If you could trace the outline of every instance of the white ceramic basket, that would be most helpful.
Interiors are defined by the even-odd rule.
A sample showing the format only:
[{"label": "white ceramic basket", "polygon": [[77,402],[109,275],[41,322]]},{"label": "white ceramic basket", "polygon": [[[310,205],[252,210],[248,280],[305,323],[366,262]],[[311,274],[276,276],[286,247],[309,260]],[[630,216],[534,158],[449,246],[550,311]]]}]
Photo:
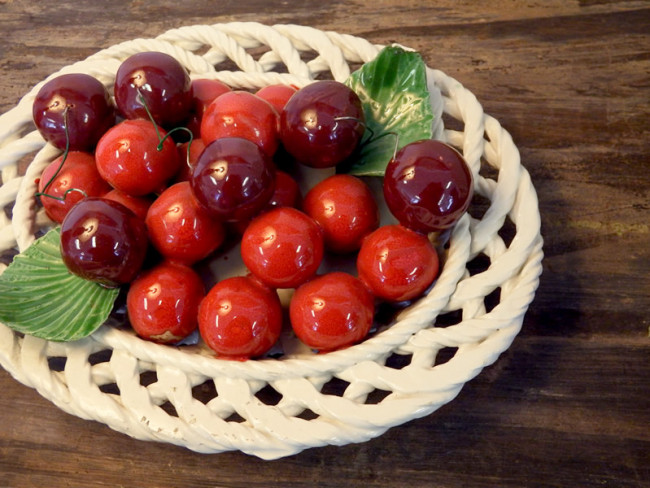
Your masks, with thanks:
[{"label": "white ceramic basket", "polygon": [[[493,117],[487,116],[473,94],[443,72],[428,68],[427,73],[435,119],[434,135],[460,149],[475,175],[475,191],[485,202],[479,216],[473,208],[454,228],[445,254],[443,271],[428,295],[400,313],[396,320],[361,344],[321,356],[303,350],[277,358],[242,362],[218,360],[196,347],[177,348],[144,342],[125,329],[106,325],[86,339],[71,343],[56,343],[18,334],[0,323],[0,363],[17,380],[33,388],[63,410],[81,418],[96,420],[135,438],[177,444],[199,452],[210,453],[237,450],[266,459],[280,458],[311,447],[362,442],[380,435],[389,428],[429,414],[453,399],[464,385],[508,348],[519,330],[541,274],[542,242],[536,193],[510,136]],[[110,89],[120,62],[134,52],[155,50],[171,54],[187,67],[193,77],[216,77],[234,88],[255,89],[277,82],[304,86],[316,78],[329,77],[342,81],[361,63],[372,60],[381,48],[357,37],[292,25],[265,26],[252,22],[183,27],[169,31],[154,39],[138,39],[118,44],[54,73],[85,72],[95,76]],[[61,153],[40,137],[31,119],[31,104],[43,81],[28,92],[15,108],[0,117],[0,204],[11,212],[0,213],[0,252],[24,251],[34,240],[36,233],[52,225],[35,201],[36,179],[50,161]],[[17,169],[29,161],[25,175]]]}]

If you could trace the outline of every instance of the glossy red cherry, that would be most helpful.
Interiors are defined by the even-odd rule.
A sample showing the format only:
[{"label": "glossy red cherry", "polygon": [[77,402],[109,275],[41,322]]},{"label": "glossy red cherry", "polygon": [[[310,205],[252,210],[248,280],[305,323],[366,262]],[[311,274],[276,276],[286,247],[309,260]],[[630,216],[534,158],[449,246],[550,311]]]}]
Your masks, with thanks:
[{"label": "glossy red cherry", "polygon": [[[275,188],[272,196],[268,203],[260,212],[261,213],[277,207],[283,207],[285,206],[300,209],[302,202],[302,195],[298,184],[294,178],[287,173],[283,171],[276,170],[275,175]],[[240,221],[232,222],[229,228],[237,235],[242,235],[252,219],[253,218]]]},{"label": "glossy red cherry", "polygon": [[192,173],[195,167],[199,157],[205,148],[205,145],[201,139],[194,138],[191,142],[189,141],[178,145],[178,154],[180,162],[180,169],[174,178],[174,182],[189,181]]},{"label": "glossy red cherry", "polygon": [[280,136],[284,148],[301,163],[316,168],[332,167],[345,160],[355,151],[365,131],[364,116],[361,101],[355,92],[342,83],[331,80],[322,80],[303,87],[290,98],[281,114]]},{"label": "glossy red cherry", "polygon": [[366,337],[373,323],[374,313],[374,298],[361,281],[347,273],[333,272],[315,278],[300,286],[293,295],[290,304],[290,318],[292,327],[299,339],[311,348],[321,351],[330,351],[343,348],[359,342]]},{"label": "glossy red cherry", "polygon": [[225,238],[225,233],[223,225],[211,217],[196,200],[188,182],[180,182],[169,187],[153,202],[146,216],[146,221],[150,242],[165,258],[190,265],[212,254],[223,242]]},{"label": "glossy red cherry", "polygon": [[365,238],[357,257],[357,269],[359,277],[376,297],[393,302],[411,300],[420,296],[432,283],[438,273],[439,263],[437,253],[426,236],[415,232],[400,225],[387,225],[379,228]]},{"label": "glossy red cherry", "polygon": [[92,151],[100,137],[115,123],[115,110],[111,102],[108,92],[102,83],[92,76],[81,73],[62,74],[45,83],[38,92],[33,103],[33,118],[36,126],[44,139],[61,149],[65,149],[67,140],[69,140],[69,149],[77,151]]},{"label": "glossy red cherry", "polygon": [[127,296],[127,309],[129,321],[134,330],[140,337],[155,342],[165,344],[173,344],[183,340],[198,328],[198,311],[199,305],[205,294],[204,285],[199,275],[192,268],[178,263],[163,262],[141,274],[130,284]]},{"label": "glossy red cherry", "polygon": [[115,286],[131,282],[139,272],[146,256],[148,245],[147,232],[144,222],[122,204],[111,200],[95,197],[90,197],[82,200],[69,211],[61,226],[60,244],[63,261],[71,272],[83,278],[109,286]]},{"label": "glossy red cherry", "polygon": [[225,137],[208,144],[198,159],[190,180],[191,186],[197,199],[204,208],[219,220],[233,222],[246,220],[257,214],[269,202],[274,190],[275,171],[271,159],[254,143],[246,139],[234,137]]},{"label": "glossy red cherry", "polygon": [[293,94],[296,93],[297,89],[289,85],[277,84],[269,85],[258,90],[258,91],[254,94],[270,103],[276,110],[280,115],[286,104]]},{"label": "glossy red cherry", "polygon": [[112,189],[102,196],[104,198],[118,202],[124,205],[144,221],[148,211],[155,199],[151,196],[146,195],[144,196],[133,196],[116,189]]},{"label": "glossy red cherry", "polygon": [[303,205],[303,210],[318,222],[323,229],[326,249],[336,253],[348,253],[360,249],[362,239],[379,226],[379,213],[376,201],[368,185],[360,179],[351,175],[343,174],[337,174],[319,182],[306,194]]},{"label": "glossy red cherry", "polygon": [[180,167],[180,163],[176,146],[171,138],[166,138],[159,149],[160,142],[159,135],[164,138],[166,134],[160,127],[156,133],[156,128],[152,122],[144,120],[125,120],[111,128],[99,141],[95,153],[97,167],[101,176],[114,187],[130,195],[140,196],[161,191],[169,180],[177,173]]},{"label": "glossy red cherry", "polygon": [[299,185],[295,179],[287,173],[283,171],[277,170],[275,180],[275,187],[274,192],[268,204],[269,207],[280,207],[285,206],[297,208],[300,208],[302,204],[302,196]]},{"label": "glossy red cherry", "polygon": [[50,163],[42,173],[38,186],[38,192],[47,194],[39,196],[47,215],[55,222],[61,223],[68,212],[74,205],[86,196],[102,196],[111,190],[111,186],[100,176],[96,166],[94,156],[86,152],[72,151],[66,155],[63,164],[64,156],[60,156]]},{"label": "glossy red cherry", "polygon": [[[117,71],[114,86],[114,92],[116,104],[122,115],[128,119],[144,119],[149,120],[147,109],[157,124],[168,129],[178,126],[188,118],[193,103],[192,98],[191,83],[188,72],[173,56],[160,52],[140,52],[130,56],[122,62]],[[143,104],[141,97],[145,100]]]},{"label": "glossy red cherry", "polygon": [[216,79],[202,79],[196,79],[191,81],[193,102],[193,111],[197,116],[200,121],[208,106],[219,96],[227,92],[232,91],[228,85]]},{"label": "glossy red cherry", "polygon": [[231,90],[227,85],[217,80],[207,79],[196,79],[191,82],[193,98],[192,110],[189,118],[184,125],[193,135],[195,141],[201,138],[201,130],[200,130],[202,119],[206,109],[215,98]]},{"label": "glossy red cherry", "polygon": [[384,179],[384,196],[388,208],[401,224],[419,232],[425,233],[444,230],[451,227],[468,209],[473,195],[473,181],[471,172],[463,157],[454,148],[436,140],[422,140],[407,145],[399,150],[387,166]]},{"label": "glossy red cherry", "polygon": [[201,137],[206,145],[218,139],[228,137],[237,137],[249,140],[257,144],[268,157],[272,157],[278,148],[279,140],[278,130],[279,116],[271,104],[251,93],[237,90],[225,93],[214,100],[206,109],[201,122]]},{"label": "glossy red cherry", "polygon": [[200,305],[198,317],[200,334],[207,345],[221,357],[242,360],[253,357],[258,357],[268,352],[278,339],[282,328],[282,308],[277,294],[251,278],[242,276],[229,278],[221,281],[212,287]]},{"label": "glossy red cherry", "polygon": [[241,243],[241,253],[244,264],[256,277],[269,286],[276,288],[294,288],[314,276],[322,260],[324,249],[322,231],[315,221],[299,210],[289,207],[280,207],[261,214],[251,222],[245,230]]}]

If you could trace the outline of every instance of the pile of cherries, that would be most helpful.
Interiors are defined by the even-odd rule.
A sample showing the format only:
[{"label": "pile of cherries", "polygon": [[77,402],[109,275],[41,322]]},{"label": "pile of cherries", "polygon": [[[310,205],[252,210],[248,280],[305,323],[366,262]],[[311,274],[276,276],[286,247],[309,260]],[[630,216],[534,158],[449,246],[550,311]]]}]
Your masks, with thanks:
[{"label": "pile of cherries", "polygon": [[[284,314],[277,289],[295,289],[287,312],[295,335],[311,348],[322,352],[343,348],[363,340],[371,330],[378,301],[395,303],[417,299],[430,287],[439,272],[439,259],[429,235],[450,228],[469,207],[473,189],[471,173],[459,152],[435,139],[410,143],[396,153],[386,168],[383,184],[385,202],[399,224],[380,226],[378,205],[367,183],[359,177],[331,171],[303,196],[289,168],[296,164],[317,168],[343,168],[357,154],[366,132],[362,104],[357,94],[340,81],[318,80],[301,89],[276,84],[253,92],[233,89],[212,79],[190,79],[187,71],[175,58],[159,52],[141,52],[126,59],[117,70],[113,98],[101,82],[87,74],[63,74],[43,84],[33,103],[34,122],[45,139],[65,152],[45,169],[39,181],[39,197],[49,217],[61,225],[61,255],[70,272],[108,287],[125,287],[129,322],[140,337],[160,343],[176,344],[198,329],[203,340],[219,357],[241,359],[263,356],[279,340]],[[241,259],[250,273],[220,280],[208,290],[197,268],[221,249],[226,239],[234,235],[241,240]],[[356,258],[357,275],[341,271],[318,272],[326,252]]]}]

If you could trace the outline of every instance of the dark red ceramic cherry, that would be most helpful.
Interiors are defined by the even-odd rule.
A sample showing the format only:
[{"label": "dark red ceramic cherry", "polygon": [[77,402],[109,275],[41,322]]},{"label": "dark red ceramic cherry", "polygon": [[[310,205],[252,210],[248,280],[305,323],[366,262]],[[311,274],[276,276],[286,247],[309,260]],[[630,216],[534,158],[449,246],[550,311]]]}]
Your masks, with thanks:
[{"label": "dark red ceramic cherry", "polygon": [[114,86],[114,92],[116,104],[121,114],[128,119],[149,119],[147,109],[157,124],[168,129],[174,128],[185,121],[189,117],[193,102],[190,78],[188,72],[173,56],[160,52],[140,52],[132,55],[123,61],[117,71]]},{"label": "dark red ceramic cherry", "polygon": [[473,180],[471,172],[464,158],[453,148],[439,141],[429,139],[411,143],[400,149],[387,166],[384,178],[384,195],[387,206],[401,224],[414,230],[425,233],[444,230],[451,227],[468,209],[473,195]]},{"label": "dark red ceramic cherry", "polygon": [[61,226],[60,247],[63,261],[71,272],[83,278],[108,286],[116,286],[131,282],[139,272],[144,262],[148,247],[147,231],[144,222],[125,206],[115,201],[96,197],[89,197],[76,204],[68,213]]},{"label": "dark red ceramic cherry", "polygon": [[231,222],[244,221],[251,218],[267,205],[274,191],[275,172],[271,159],[254,143],[246,139],[235,137],[227,137],[218,139],[207,145],[199,157],[190,179],[191,186],[198,201],[215,219]]},{"label": "dark red ceramic cherry", "polygon": [[281,114],[280,136],[284,148],[301,163],[316,168],[332,167],[347,159],[356,149],[365,131],[364,116],[361,102],[357,94],[343,83],[331,80],[317,81],[298,90],[287,102]]},{"label": "dark red ceramic cherry", "polygon": [[68,141],[70,150],[92,151],[100,137],[115,123],[115,109],[111,102],[108,92],[102,83],[90,75],[81,73],[71,73],[58,76],[45,83],[38,92],[33,103],[33,118],[36,126],[43,137],[55,146],[64,150]]}]

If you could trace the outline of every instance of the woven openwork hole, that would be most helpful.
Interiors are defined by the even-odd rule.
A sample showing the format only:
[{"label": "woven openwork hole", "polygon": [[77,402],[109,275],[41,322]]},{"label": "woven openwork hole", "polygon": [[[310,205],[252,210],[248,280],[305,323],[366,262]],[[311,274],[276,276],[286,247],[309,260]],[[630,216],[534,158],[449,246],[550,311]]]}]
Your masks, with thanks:
[{"label": "woven openwork hole", "polygon": [[[199,346],[169,347],[144,342],[121,325],[125,316],[122,308],[90,338],[66,345],[18,335],[0,323],[0,363],[19,381],[33,388],[64,410],[79,417],[96,420],[135,438],[177,444],[199,452],[219,452],[236,449],[264,458],[279,458],[310,447],[363,441],[377,436],[392,426],[432,412],[454,398],[463,386],[507,349],[521,327],[523,316],[534,294],[541,269],[541,241],[536,194],[509,134],[483,110],[476,98],[457,81],[438,70],[428,68],[427,77],[435,119],[434,136],[455,146],[466,158],[475,176],[476,198],[470,211],[442,241],[443,271],[427,295],[403,310],[389,307],[379,310],[377,330],[364,343],[323,356],[299,349],[278,357],[242,362],[217,360]],[[187,67],[192,77],[212,77],[238,89],[254,90],[276,82],[303,86],[317,79],[344,79],[356,68],[375,57],[380,48],[361,38],[299,26],[268,26],[252,23],[231,23],[208,26],[192,26],[171,30],[154,39],[138,39],[115,45],[51,75],[81,71],[95,76],[111,89],[119,62],[135,52],[157,50],[171,54]],[[31,103],[41,84],[36,85],[9,113],[0,116],[0,206],[0,270],[52,225],[34,198],[36,178],[60,152],[45,144],[31,122]]]}]

